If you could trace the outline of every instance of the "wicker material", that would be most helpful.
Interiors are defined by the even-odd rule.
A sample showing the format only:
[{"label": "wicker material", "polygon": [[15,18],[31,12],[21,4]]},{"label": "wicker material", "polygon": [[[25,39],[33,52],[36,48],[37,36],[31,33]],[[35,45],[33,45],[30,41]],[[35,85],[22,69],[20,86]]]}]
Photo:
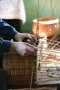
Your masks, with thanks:
[{"label": "wicker material", "polygon": [[35,55],[29,56],[27,56],[23,57],[17,54],[16,51],[12,50],[14,51],[11,51],[7,53],[5,53],[3,61],[3,67],[7,74],[9,84],[11,85],[20,86],[25,86],[30,85],[31,79],[31,75],[32,73],[33,61],[37,58],[33,56]]},{"label": "wicker material", "polygon": [[38,57],[37,60],[37,71],[36,69],[37,73],[36,71],[37,75],[36,80],[37,80],[37,84],[40,85],[53,84],[60,84],[60,41],[56,40],[52,40],[51,42],[51,39],[48,43],[48,47],[46,49],[42,48],[42,50],[40,47],[40,50],[37,57]]}]

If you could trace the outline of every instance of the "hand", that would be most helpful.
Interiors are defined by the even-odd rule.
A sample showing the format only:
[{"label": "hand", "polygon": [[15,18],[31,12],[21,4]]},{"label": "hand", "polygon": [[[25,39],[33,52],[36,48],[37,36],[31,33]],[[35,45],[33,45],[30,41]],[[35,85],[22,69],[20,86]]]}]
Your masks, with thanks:
[{"label": "hand", "polygon": [[21,42],[12,42],[12,44],[11,44],[14,49],[16,50],[19,55],[23,56],[30,55],[34,54],[34,53],[37,49],[38,48],[34,46],[27,43]]},{"label": "hand", "polygon": [[22,41],[26,38],[27,38],[34,42],[35,44],[37,41],[37,40],[36,36],[32,35],[33,34],[23,33],[18,33],[15,35],[15,39],[18,41]]}]

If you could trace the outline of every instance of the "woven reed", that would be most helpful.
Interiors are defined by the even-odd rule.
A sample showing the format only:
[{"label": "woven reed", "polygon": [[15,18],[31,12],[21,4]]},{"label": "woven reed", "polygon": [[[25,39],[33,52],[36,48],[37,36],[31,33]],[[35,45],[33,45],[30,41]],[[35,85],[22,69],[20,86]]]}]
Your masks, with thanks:
[{"label": "woven reed", "polygon": [[4,54],[3,63],[3,67],[7,74],[8,81],[10,85],[21,86],[25,86],[30,85],[32,72],[33,63],[36,58],[34,55],[29,56],[25,56],[23,57],[19,55],[18,55],[16,51],[13,50],[9,52]]},{"label": "woven reed", "polygon": [[48,47],[45,49],[41,49],[38,55],[37,64],[37,71],[36,69],[37,73],[36,71],[37,74],[37,78],[36,76],[37,83],[38,85],[42,85],[55,84],[59,84],[60,82],[60,41],[58,37],[57,39],[53,40],[48,40],[47,44],[48,42]]}]

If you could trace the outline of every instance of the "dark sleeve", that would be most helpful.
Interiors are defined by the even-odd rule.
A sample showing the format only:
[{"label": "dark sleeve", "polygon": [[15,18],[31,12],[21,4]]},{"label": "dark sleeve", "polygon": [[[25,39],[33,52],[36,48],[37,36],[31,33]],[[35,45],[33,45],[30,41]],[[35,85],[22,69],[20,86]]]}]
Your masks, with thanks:
[{"label": "dark sleeve", "polygon": [[11,42],[7,40],[4,40],[0,38],[0,53],[8,52],[9,51],[11,46]]},{"label": "dark sleeve", "polygon": [[17,32],[16,29],[7,23],[3,21],[1,22],[0,23],[0,36],[7,40],[13,39],[15,36]]},{"label": "dark sleeve", "polygon": [[1,30],[0,31],[1,32],[3,33],[0,34],[1,36],[2,37],[7,40],[9,40],[14,39],[17,32],[18,31],[14,30],[16,29],[11,26],[3,26]]}]

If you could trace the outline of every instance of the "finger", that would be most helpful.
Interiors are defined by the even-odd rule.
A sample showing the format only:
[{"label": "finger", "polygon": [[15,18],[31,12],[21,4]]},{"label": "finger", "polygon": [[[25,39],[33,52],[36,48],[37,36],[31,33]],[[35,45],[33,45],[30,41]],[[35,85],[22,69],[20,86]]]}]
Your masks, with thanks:
[{"label": "finger", "polygon": [[33,52],[27,49],[26,50],[26,54],[25,52],[24,56],[28,55],[32,55]]},{"label": "finger", "polygon": [[35,42],[37,41],[37,37],[35,35],[29,34],[28,33],[28,37]]},{"label": "finger", "polygon": [[25,44],[31,48],[33,48],[37,50],[37,47],[28,43]]},{"label": "finger", "polygon": [[32,42],[36,43],[37,41],[37,37],[34,35],[27,33],[23,33],[25,34],[24,37],[26,37],[32,41],[30,42]]},{"label": "finger", "polygon": [[28,38],[30,41],[31,39],[31,38],[30,34],[26,33],[23,33],[23,41],[26,42]]},{"label": "finger", "polygon": [[25,56],[28,55],[33,55],[34,54],[34,50],[33,50],[26,48],[26,53],[24,54]]}]

